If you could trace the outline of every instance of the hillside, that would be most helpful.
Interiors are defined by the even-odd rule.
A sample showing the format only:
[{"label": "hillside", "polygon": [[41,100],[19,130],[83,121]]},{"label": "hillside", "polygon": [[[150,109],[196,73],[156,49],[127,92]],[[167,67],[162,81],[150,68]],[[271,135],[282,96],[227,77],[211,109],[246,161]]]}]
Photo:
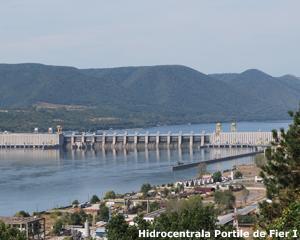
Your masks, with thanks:
[{"label": "hillside", "polygon": [[259,70],[254,69],[250,69],[243,72],[239,74],[215,74],[211,76],[224,82],[232,86],[232,88],[242,93],[246,93],[250,96],[256,98],[257,104],[262,105],[261,108],[266,111],[268,116],[276,116],[280,115],[285,112],[289,109],[291,110],[297,108],[299,103],[300,97],[300,80],[296,77],[290,75],[286,75],[281,77],[273,77]]},{"label": "hillside", "polygon": [[35,126],[42,128],[62,124],[65,128],[92,129],[112,127],[129,127],[167,123],[206,122],[240,120],[252,120],[283,119],[287,117],[286,111],[296,108],[300,99],[300,79],[291,75],[287,75],[277,78],[257,70],[248,70],[242,73],[220,74],[207,75],[185,66],[175,65],[130,67],[103,69],[79,69],[72,67],[51,66],[39,64],[0,64],[0,129],[17,130],[26,130]]}]

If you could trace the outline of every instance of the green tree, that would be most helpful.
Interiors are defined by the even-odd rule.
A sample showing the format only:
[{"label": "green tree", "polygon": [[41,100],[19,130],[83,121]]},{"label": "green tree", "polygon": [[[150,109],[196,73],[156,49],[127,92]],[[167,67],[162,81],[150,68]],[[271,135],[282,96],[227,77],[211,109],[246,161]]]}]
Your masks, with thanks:
[{"label": "green tree", "polygon": [[150,191],[152,189],[151,185],[148,183],[146,183],[142,185],[141,187],[141,191],[145,197],[146,195],[147,197],[148,191]]},{"label": "green tree", "polygon": [[239,179],[243,177],[243,176],[242,172],[238,171],[237,170],[234,174],[234,178],[237,179]]},{"label": "green tree", "polygon": [[15,214],[15,217],[30,217],[30,214],[29,213],[22,210],[18,212]]},{"label": "green tree", "polygon": [[61,219],[57,219],[54,224],[53,227],[52,232],[56,235],[60,235],[61,231],[63,230],[63,226],[64,224],[62,220]]},{"label": "green tree", "polygon": [[150,212],[156,211],[156,210],[160,209],[160,204],[157,202],[151,202],[150,205]]},{"label": "green tree", "polygon": [[214,194],[214,199],[215,203],[219,205],[219,206],[224,208],[225,209],[233,209],[235,204],[235,197],[232,192],[233,191],[227,190],[223,191],[216,191]]},{"label": "green tree", "polygon": [[77,206],[79,205],[79,201],[78,200],[74,200],[72,203],[72,205]]},{"label": "green tree", "polygon": [[98,213],[97,220],[102,221],[103,221],[107,222],[109,219],[109,208],[104,204],[106,203],[101,203],[99,209]]},{"label": "green tree", "polygon": [[[134,240],[138,239],[143,240],[149,240],[152,238],[138,238],[138,230],[147,230],[151,231],[154,229],[157,231],[187,231],[185,230],[194,231],[200,231],[203,229],[207,231],[213,232],[216,228],[225,231],[233,231],[232,227],[228,226],[217,226],[217,214],[213,205],[204,205],[201,199],[198,195],[186,200],[172,200],[173,203],[169,206],[166,212],[155,218],[153,223],[144,221],[142,214],[134,219],[135,225],[130,227],[122,215],[114,215],[107,225],[108,240]],[[200,238],[202,239],[229,239],[231,238],[215,238],[213,234],[211,238]],[[183,240],[195,240],[199,238],[179,238]],[[162,240],[167,238],[156,238],[154,239]]]},{"label": "green tree", "polygon": [[216,171],[218,172],[213,173],[212,179],[213,177],[214,182],[221,182],[222,180],[222,173],[220,171]]},{"label": "green tree", "polygon": [[254,160],[257,167],[261,168],[266,165],[267,161],[267,160],[263,153],[262,154],[258,154],[256,155]]},{"label": "green tree", "polygon": [[83,225],[86,220],[88,219],[90,221],[92,220],[92,216],[87,214],[81,209],[79,212],[76,212],[66,216],[63,219],[64,222],[70,225]]},{"label": "green tree", "polygon": [[105,193],[104,199],[115,199],[116,197],[116,195],[114,191],[109,191]]},{"label": "green tree", "polygon": [[[129,226],[125,220],[124,216],[119,214],[114,216],[113,216],[109,222],[108,223],[106,227],[107,234],[108,240],[124,240],[129,239]],[[132,239],[134,239],[133,237]]]},{"label": "green tree", "polygon": [[241,192],[242,196],[242,199],[244,202],[246,204],[250,193],[248,189],[245,187],[244,186]]},{"label": "green tree", "polygon": [[271,147],[266,152],[267,163],[263,166],[261,175],[267,190],[267,197],[269,200],[260,204],[260,226],[265,227],[275,219],[281,216],[283,209],[285,209],[293,202],[299,199],[300,193],[300,111],[295,112],[290,112],[290,114],[293,118],[293,123],[290,125],[288,130],[281,129],[280,132],[273,130],[273,136],[274,140]]},{"label": "green tree", "polygon": [[295,237],[293,237],[293,231],[297,229],[298,235],[297,239],[299,239],[300,229],[300,201],[297,201],[292,203],[286,208],[282,211],[282,215],[271,223],[267,228],[267,230],[270,230],[275,229],[279,231],[289,232],[289,236],[284,239],[295,239]]},{"label": "green tree", "polygon": [[0,222],[0,239],[3,240],[26,240],[26,238],[25,233],[18,230],[18,229],[7,226],[2,222]]},{"label": "green tree", "polygon": [[94,204],[100,201],[99,197],[97,195],[93,195],[91,199],[90,198],[90,203],[93,204]]}]

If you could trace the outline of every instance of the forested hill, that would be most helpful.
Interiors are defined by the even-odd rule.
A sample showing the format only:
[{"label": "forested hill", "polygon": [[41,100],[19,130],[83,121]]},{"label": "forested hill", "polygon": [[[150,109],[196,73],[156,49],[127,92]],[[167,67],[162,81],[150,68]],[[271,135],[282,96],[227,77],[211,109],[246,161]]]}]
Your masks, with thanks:
[{"label": "forested hill", "polygon": [[26,129],[35,126],[42,127],[48,125],[63,124],[65,128],[88,128],[92,129],[106,127],[128,127],[166,123],[205,122],[239,120],[259,120],[282,119],[287,118],[287,111],[298,107],[300,96],[300,79],[291,75],[287,75],[280,77],[273,77],[258,70],[248,70],[242,73],[218,74],[207,75],[185,66],[175,65],[129,67],[102,69],[79,69],[72,67],[51,66],[39,64],[0,64],[0,129]]}]

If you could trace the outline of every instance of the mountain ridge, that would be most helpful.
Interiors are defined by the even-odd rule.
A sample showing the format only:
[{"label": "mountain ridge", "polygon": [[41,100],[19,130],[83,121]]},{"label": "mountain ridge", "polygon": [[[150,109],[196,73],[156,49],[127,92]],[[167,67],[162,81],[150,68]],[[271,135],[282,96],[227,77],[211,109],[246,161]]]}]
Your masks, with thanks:
[{"label": "mountain ridge", "polygon": [[[95,119],[119,119],[118,126],[122,127],[126,121],[126,126],[148,125],[160,123],[208,122],[238,120],[260,120],[283,119],[287,118],[287,111],[296,109],[300,99],[300,79],[291,75],[286,75],[279,77],[274,77],[257,69],[249,69],[240,73],[206,74],[184,65],[164,65],[82,69],[68,66],[57,66],[29,63],[20,64],[0,64],[0,108],[5,109],[28,109],[32,116],[37,115],[49,124],[55,124],[57,119],[68,128],[82,125],[93,128],[104,127],[103,122],[95,122]],[[36,107],[39,102],[61,105],[87,106],[81,115],[72,110],[77,108],[68,107],[67,110],[43,109],[43,107]],[[9,115],[0,112],[0,119],[9,119]],[[6,127],[5,123],[0,123],[0,129]],[[37,125],[42,126],[38,121],[32,121]],[[40,116],[42,110],[45,117]],[[105,126],[110,126],[108,121]]]}]

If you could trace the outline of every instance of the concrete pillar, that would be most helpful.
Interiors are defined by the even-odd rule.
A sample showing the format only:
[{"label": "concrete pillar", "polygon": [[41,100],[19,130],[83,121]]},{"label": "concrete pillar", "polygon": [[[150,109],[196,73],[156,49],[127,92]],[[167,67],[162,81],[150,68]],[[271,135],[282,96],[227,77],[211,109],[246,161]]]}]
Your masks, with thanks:
[{"label": "concrete pillar", "polygon": [[127,143],[127,133],[128,135],[127,131],[125,131],[123,137],[123,145],[126,145]]},{"label": "concrete pillar", "polygon": [[201,137],[200,146],[203,147],[205,143],[205,131],[202,131]]},{"label": "concrete pillar", "polygon": [[[71,139],[71,148],[76,147],[74,146],[75,144],[75,138],[74,134],[72,134]],[[25,147],[25,142],[24,145]]]},{"label": "concrete pillar", "polygon": [[102,147],[104,147],[106,143],[106,134],[107,133],[103,132],[102,137]]},{"label": "concrete pillar", "polygon": [[134,137],[134,144],[137,145],[138,143],[138,134],[139,133],[135,132]]},{"label": "concrete pillar", "polygon": [[147,131],[145,135],[145,145],[148,145],[149,141],[149,132]]},{"label": "concrete pillar", "polygon": [[182,132],[180,131],[178,135],[178,146],[181,146],[182,144]]},{"label": "concrete pillar", "polygon": [[156,135],[156,145],[159,145],[160,141],[160,132],[158,131]]},{"label": "concrete pillar", "polygon": [[182,149],[180,146],[178,149],[178,156],[179,162],[182,162]]},{"label": "concrete pillar", "polygon": [[156,160],[159,161],[160,159],[160,151],[159,147],[156,147]]},{"label": "concrete pillar", "polygon": [[149,160],[149,151],[147,147],[145,149],[145,157],[147,163]]},{"label": "concrete pillar", "polygon": [[193,148],[191,145],[189,149],[190,160],[192,163],[193,159]]},{"label": "concrete pillar", "polygon": [[85,146],[85,133],[82,133],[81,140],[81,144],[83,149]]},{"label": "concrete pillar", "polygon": [[114,132],[113,135],[112,144],[113,146],[116,145],[116,138],[117,140],[116,132]]},{"label": "concrete pillar", "polygon": [[94,145],[96,141],[96,137],[94,132],[93,134],[92,139],[92,143],[91,141],[92,145]]},{"label": "concrete pillar", "polygon": [[191,148],[193,146],[193,142],[194,134],[192,131],[190,134],[190,141],[189,142]]},{"label": "concrete pillar", "polygon": [[167,145],[170,145],[171,141],[171,133],[169,130],[167,137]]}]

